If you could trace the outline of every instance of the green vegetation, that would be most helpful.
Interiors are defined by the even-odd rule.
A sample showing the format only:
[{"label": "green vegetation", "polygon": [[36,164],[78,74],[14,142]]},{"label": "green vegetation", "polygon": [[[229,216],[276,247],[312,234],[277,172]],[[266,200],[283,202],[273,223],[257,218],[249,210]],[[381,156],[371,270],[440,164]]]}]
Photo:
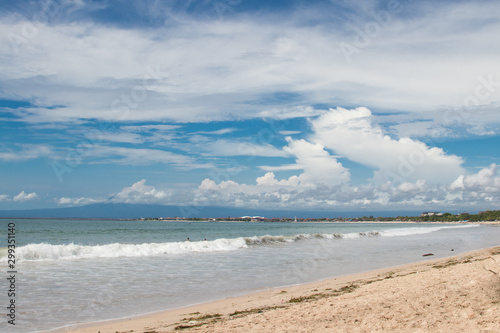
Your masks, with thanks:
[{"label": "green vegetation", "polygon": [[[218,321],[222,320],[222,315],[217,313],[215,314],[209,314],[201,315],[197,317],[184,318],[181,322],[184,322],[188,324],[182,324],[175,327],[174,330],[178,331],[181,330],[199,327],[207,324],[214,323]],[[196,313],[191,313],[194,314],[201,314],[198,312],[194,312]]]},{"label": "green vegetation", "polygon": [[395,218],[377,218],[381,220],[391,221],[395,220],[404,221],[431,222],[457,222],[466,221],[470,222],[487,221],[493,221],[500,220],[500,210],[489,210],[476,214],[462,213],[457,215],[449,213],[429,215],[427,216],[416,216],[418,217],[399,216]]},{"label": "green vegetation", "polygon": [[347,222],[371,222],[398,221],[403,222],[407,221],[420,222],[461,222],[465,221],[469,222],[486,221],[493,221],[500,220],[500,210],[489,210],[474,214],[464,213],[458,214],[444,213],[427,213],[420,216],[408,216],[386,217],[382,217],[366,216],[354,218],[345,218],[341,217],[333,218],[301,218],[295,219],[283,217],[279,218],[261,218],[257,219],[246,217],[238,217],[200,218],[190,218],[168,217],[163,218],[153,217],[142,218],[141,220],[149,221],[154,220],[183,221],[202,221],[206,222],[213,221],[229,221],[248,222],[252,221],[269,222]]},{"label": "green vegetation", "polygon": [[283,308],[286,306],[264,306],[264,307],[249,309],[241,311],[236,311],[228,315],[231,317],[242,317],[251,314],[257,313],[261,313],[265,311],[273,310],[281,308]]},{"label": "green vegetation", "polygon": [[351,293],[358,288],[358,286],[353,284],[350,285],[346,286],[345,286],[339,289],[329,293],[317,293],[307,296],[293,297],[287,302],[292,303],[299,303],[307,301],[316,300],[323,298],[329,297],[333,297],[343,295],[341,294]]}]

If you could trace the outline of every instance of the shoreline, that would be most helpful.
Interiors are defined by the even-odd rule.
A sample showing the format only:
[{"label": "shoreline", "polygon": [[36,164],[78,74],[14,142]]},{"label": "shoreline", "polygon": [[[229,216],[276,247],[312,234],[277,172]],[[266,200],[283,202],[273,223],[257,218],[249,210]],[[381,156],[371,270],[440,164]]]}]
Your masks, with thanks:
[{"label": "shoreline", "polygon": [[236,223],[293,223],[305,223],[303,224],[312,223],[339,224],[339,223],[354,224],[477,224],[496,225],[500,225],[500,220],[492,221],[419,221],[411,220],[403,221],[387,220],[389,221],[382,220],[378,221],[374,220],[370,221],[324,221],[320,220],[314,221],[315,220],[307,221],[256,221],[224,220],[215,221],[207,220],[191,220],[183,219],[179,220],[171,219],[145,220],[130,218],[124,218],[120,219],[116,218],[67,218],[27,217],[6,217],[0,216],[0,220],[6,220],[10,219],[17,220],[57,220],[80,221],[138,221],[167,222],[184,222],[188,223],[199,222]]},{"label": "shoreline", "polygon": [[[184,307],[131,317],[69,326],[48,331],[46,332],[77,332],[82,333],[99,332],[169,332],[178,330],[187,331],[240,331],[244,333],[245,329],[237,329],[238,325],[253,325],[263,317],[269,317],[266,322],[274,328],[268,331],[296,330],[294,326],[286,328],[280,327],[287,324],[283,320],[290,312],[305,311],[314,316],[325,315],[325,310],[319,311],[317,307],[323,306],[325,301],[334,302],[327,306],[326,317],[336,302],[347,304],[353,303],[353,299],[363,289],[368,289],[366,298],[374,298],[369,302],[373,308],[380,299],[386,296],[378,290],[368,290],[389,282],[402,291],[403,298],[407,298],[410,287],[415,285],[415,281],[408,283],[405,279],[417,279],[417,274],[423,284],[434,283],[436,278],[431,276],[441,273],[442,284],[446,287],[466,278],[458,271],[468,269],[475,272],[470,266],[474,264],[480,265],[487,261],[491,266],[488,271],[479,273],[494,276],[500,281],[500,247],[498,246],[444,258],[427,260],[351,275],[337,277],[315,282],[291,286],[275,288]],[[489,304],[491,312],[496,315],[498,328],[500,327],[500,282],[496,296],[499,298],[496,303]],[[262,331],[256,327],[248,330]],[[464,320],[464,325],[471,321]],[[306,325],[316,324],[315,321]],[[461,281],[466,284],[471,281]],[[449,304],[452,308],[455,304]]]}]

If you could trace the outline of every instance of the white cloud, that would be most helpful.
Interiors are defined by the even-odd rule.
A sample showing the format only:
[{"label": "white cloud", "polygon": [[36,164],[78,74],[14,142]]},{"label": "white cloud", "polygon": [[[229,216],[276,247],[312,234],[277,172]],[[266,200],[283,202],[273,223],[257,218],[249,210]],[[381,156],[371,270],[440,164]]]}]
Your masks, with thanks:
[{"label": "white cloud", "polygon": [[500,176],[497,176],[497,172],[498,166],[495,164],[491,164],[489,167],[481,169],[478,173],[470,175],[460,175],[450,186],[451,190],[475,191],[482,192],[480,191],[491,192],[500,192]]},{"label": "white cloud", "polygon": [[229,206],[266,209],[291,208],[295,209],[338,210],[366,209],[377,210],[432,210],[461,209],[465,205],[479,209],[487,208],[500,200],[500,177],[497,173],[498,166],[492,165],[474,174],[461,175],[453,184],[430,184],[423,180],[418,180],[414,182],[370,184],[356,186],[344,183],[332,186],[321,184],[304,184],[301,179],[302,174],[280,179],[271,171],[257,178],[254,184],[241,184],[233,180],[226,180],[218,183],[210,179],[204,179],[194,191],[176,188],[162,189],[147,184],[144,179],[124,188],[118,193],[110,195],[106,198],[61,198],[56,201],[62,205],[79,205],[100,202],[166,204],[189,204],[195,206]]},{"label": "white cloud", "polygon": [[8,195],[5,194],[1,194],[3,195],[0,195],[0,202],[9,201],[10,201],[10,199]]},{"label": "white cloud", "polygon": [[288,145],[283,148],[284,152],[296,158],[296,166],[286,166],[286,170],[297,169],[304,170],[300,175],[294,175],[286,179],[277,179],[273,172],[268,172],[264,175],[257,178],[255,185],[240,184],[232,180],[223,181],[218,184],[210,179],[206,179],[200,184],[194,198],[194,204],[207,205],[211,204],[218,205],[229,205],[272,208],[276,205],[283,207],[301,206],[312,208],[331,200],[331,196],[337,191],[339,186],[348,182],[350,177],[349,171],[345,168],[319,144],[313,144],[301,139],[297,140],[287,137]]},{"label": "white cloud", "polygon": [[95,145],[87,154],[87,156],[102,158],[101,163],[113,163],[127,165],[148,165],[154,163],[160,163],[171,164],[188,169],[205,168],[213,168],[212,164],[198,164],[195,159],[188,156],[178,154],[167,151],[154,149],[146,149],[134,148],[118,147],[99,145]]},{"label": "white cloud", "polygon": [[391,126],[391,128],[397,133],[398,137],[410,137],[408,138],[417,137],[431,137],[433,138],[458,136],[458,133],[455,133],[452,129],[444,127],[434,121],[416,121],[414,122],[402,123]]},{"label": "white cloud", "polygon": [[172,131],[180,128],[183,126],[175,125],[143,125],[137,126],[133,125],[129,125],[127,126],[121,126],[121,129],[125,131],[136,132],[149,132],[153,130],[154,131]]},{"label": "white cloud", "polygon": [[171,193],[167,191],[157,189],[153,186],[146,185],[146,180],[142,179],[131,186],[123,188],[123,190],[112,197],[111,200],[113,202],[126,203],[166,203],[171,195]]},{"label": "white cloud", "polygon": [[84,205],[96,203],[105,202],[105,199],[99,198],[90,198],[84,197],[76,198],[62,197],[54,200],[60,205]]},{"label": "white cloud", "polygon": [[287,136],[290,135],[299,134],[303,132],[299,131],[285,130],[284,130],[283,131],[279,131],[279,134]]},{"label": "white cloud", "polygon": [[457,205],[461,205],[463,207],[479,207],[479,209],[491,209],[491,206],[495,207],[500,201],[500,177],[498,174],[498,167],[495,163],[487,167],[485,167],[475,174],[460,175],[449,187],[448,191],[449,191],[448,197]]},{"label": "white cloud", "polygon": [[134,133],[120,132],[116,133],[110,132],[103,132],[101,136],[102,141],[116,142],[121,143],[126,143],[139,144],[144,142],[145,140],[142,136]]},{"label": "white cloud", "polygon": [[218,135],[222,135],[232,133],[238,130],[235,128],[225,128],[223,129],[212,131],[199,131],[196,133],[201,134]]},{"label": "white cloud", "polygon": [[[162,144],[196,154],[206,152],[215,156],[251,156],[295,158],[296,163],[276,166],[262,165],[260,169],[268,172],[249,185],[228,181],[217,184],[209,179],[198,190],[219,192],[218,197],[210,196],[214,202],[299,204],[307,206],[368,205],[396,202],[420,204],[448,203],[479,197],[481,187],[492,199],[497,183],[496,169],[487,168],[474,175],[466,175],[461,158],[412,138],[424,136],[494,135],[499,127],[500,78],[492,69],[497,68],[500,44],[494,42],[500,28],[500,3],[463,1],[435,5],[428,2],[404,3],[402,15],[393,15],[390,21],[348,64],[339,48],[340,42],[352,42],[355,32],[348,24],[324,22],[312,25],[306,20],[325,17],[314,8],[300,9],[281,20],[246,15],[233,21],[230,17],[222,21],[196,20],[187,16],[161,27],[148,29],[120,28],[79,19],[69,24],[53,22],[14,52],[7,33],[0,36],[1,98],[32,101],[36,106],[9,111],[21,120],[55,128],[57,122],[78,123],[89,119],[115,122],[205,122],[266,117],[283,120],[310,116],[313,134],[304,140],[289,140],[283,150],[268,144],[209,139],[195,134],[190,143],[175,142],[177,125],[158,124],[121,127],[126,133],[106,133],[101,139],[109,142]],[[131,165],[169,164],[182,168],[214,168],[192,157],[158,149],[114,147],[96,144],[86,154],[91,163],[111,163]],[[58,156],[56,149],[46,145],[18,145],[19,149],[8,147],[0,151],[0,160],[15,161]],[[310,105],[365,105],[382,112],[406,111],[406,115],[392,115],[391,133],[380,127],[368,109],[322,111]],[[350,172],[333,154],[376,169],[373,182],[365,186],[350,186]],[[371,17],[375,2],[357,2],[349,24],[363,28]],[[1,14],[0,31],[21,31],[27,22],[24,17]],[[100,198],[59,198],[61,204],[79,204]],[[233,128],[203,132],[197,134],[212,135],[230,134]],[[278,171],[302,170],[296,175],[281,180]],[[285,127],[273,131],[282,135],[300,134]],[[478,107],[463,107],[468,102],[477,100]],[[133,194],[124,194],[124,200],[133,200]],[[143,182],[136,192],[147,191]]]},{"label": "white cloud", "polygon": [[299,106],[287,107],[282,106],[274,108],[267,109],[258,113],[258,116],[264,118],[269,118],[281,120],[285,120],[291,118],[311,117],[319,114],[321,112],[309,106],[297,105]]},{"label": "white cloud", "polygon": [[[18,114],[26,120],[36,122],[72,121],[79,118],[92,119],[142,121],[168,120],[184,122],[207,121],[261,117],[285,118],[311,116],[317,111],[304,105],[326,104],[333,105],[363,105],[386,110],[403,110],[421,112],[462,103],[469,95],[474,95],[479,76],[488,77],[497,64],[498,45],[492,43],[500,27],[500,21],[495,14],[500,10],[498,2],[451,2],[436,6],[423,3],[404,3],[402,14],[394,14],[389,22],[348,64],[339,47],[342,42],[352,43],[356,35],[351,26],[363,27],[371,18],[368,7],[355,11],[359,15],[333,27],[328,20],[311,26],[304,24],[305,17],[326,17],[317,7],[306,11],[302,8],[280,20],[249,15],[233,20],[198,20],[185,16],[180,21],[169,17],[170,25],[148,29],[122,29],[108,25],[79,21],[69,24],[53,24],[42,27],[44,31],[20,46],[22,52],[15,53],[6,33],[0,37],[0,57],[7,60],[0,63],[2,97],[35,100],[40,107],[27,109]],[[0,24],[1,31],[22,31],[26,19],[6,14]],[[482,106],[500,100],[500,90],[496,85],[489,96],[479,101]],[[296,94],[292,101],[261,97],[284,91]],[[465,122],[474,121],[470,116]]]},{"label": "white cloud", "polygon": [[0,160],[13,161],[20,161],[40,158],[43,157],[56,157],[56,155],[52,148],[47,145],[41,144],[17,144],[20,148],[19,150],[7,149],[4,151],[0,151]]},{"label": "white cloud", "polygon": [[153,186],[146,185],[146,180],[143,179],[127,187],[124,187],[120,192],[110,195],[106,198],[98,197],[81,197],[77,198],[63,197],[54,199],[60,205],[83,205],[95,203],[116,203],[145,204],[167,204],[172,195],[172,191],[168,190],[160,190]]},{"label": "white cloud", "polygon": [[321,144],[348,159],[377,169],[376,176],[380,180],[388,179],[400,181],[414,181],[422,179],[434,183],[449,183],[465,172],[461,166],[463,161],[460,157],[453,155],[447,155],[442,149],[435,147],[430,147],[419,141],[408,138],[393,139],[383,133],[382,129],[372,124],[372,112],[366,108],[362,107],[351,110],[340,108],[332,109],[311,121],[313,132],[312,141]]},{"label": "white cloud", "polygon": [[272,166],[267,165],[259,166],[259,169],[266,171],[281,171],[298,170],[302,170],[303,168],[303,166],[296,164],[290,164],[286,165]]},{"label": "white cloud", "polygon": [[275,185],[284,186],[298,186],[300,181],[298,176],[291,176],[288,180],[284,179],[282,180],[278,180],[275,178],[275,174],[272,172],[268,172],[264,176],[256,178],[256,182],[258,186],[277,186]]},{"label": "white cloud", "polygon": [[290,156],[288,152],[276,148],[269,144],[261,144],[249,142],[222,140],[218,140],[214,141],[206,141],[199,145],[199,148],[203,150],[208,151],[214,155],[219,156],[254,156],[277,157],[288,157]]},{"label": "white cloud", "polygon": [[463,207],[476,207],[476,209],[486,209],[500,200],[500,177],[497,176],[492,185],[485,189],[450,189],[450,184],[428,184],[423,180],[394,184],[388,182],[379,185],[371,184],[356,186],[345,184],[330,187],[323,185],[301,186],[299,176],[292,176],[287,179],[277,179],[273,173],[267,173],[263,176],[256,179],[257,185],[240,184],[230,180],[217,183],[209,179],[205,179],[194,194],[192,205],[232,206],[249,208],[272,209],[282,208],[328,210],[350,210],[369,209],[374,211],[379,210],[450,210],[463,209]]},{"label": "white cloud", "polygon": [[284,151],[296,157],[296,163],[303,168],[304,172],[299,176],[301,185],[313,185],[324,184],[328,186],[332,186],[348,182],[350,178],[349,171],[342,166],[338,161],[327,152],[321,144],[312,144],[302,139],[297,140],[287,137],[288,146],[284,147]]},{"label": "white cloud", "polygon": [[417,193],[422,192],[425,188],[427,183],[423,180],[418,180],[417,182],[413,183],[407,183],[409,182],[401,183],[398,187],[397,185],[397,190],[401,192],[408,193]]},{"label": "white cloud", "polygon": [[40,197],[34,192],[28,194],[23,191],[22,190],[19,194],[13,197],[13,201],[18,202],[23,202],[37,199]]}]

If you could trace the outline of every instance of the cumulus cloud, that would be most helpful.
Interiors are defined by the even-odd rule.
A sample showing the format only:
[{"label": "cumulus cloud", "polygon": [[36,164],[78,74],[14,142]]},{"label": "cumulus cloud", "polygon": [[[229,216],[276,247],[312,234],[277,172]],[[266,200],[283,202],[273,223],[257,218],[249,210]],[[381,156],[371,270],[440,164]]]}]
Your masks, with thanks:
[{"label": "cumulus cloud", "polygon": [[402,183],[398,186],[397,185],[397,190],[404,193],[417,193],[421,192],[426,188],[426,184],[425,180],[418,180],[418,181],[414,183],[410,183],[406,182]]},{"label": "cumulus cloud", "polygon": [[[330,208],[339,209],[356,209],[361,207],[369,209],[430,209],[434,207],[456,207],[464,203],[465,198],[477,197],[476,204],[490,200],[493,195],[483,196],[480,191],[491,193],[498,191],[500,181],[496,174],[496,165],[481,170],[478,174],[468,174],[462,166],[462,159],[454,155],[448,155],[440,148],[428,146],[418,140],[403,138],[394,139],[385,134],[379,126],[373,124],[371,111],[366,108],[359,108],[352,110],[339,108],[329,111],[310,121],[313,132],[308,139],[295,140],[290,137],[286,137],[287,145],[281,149],[295,159],[295,164],[287,164],[279,166],[261,166],[260,169],[268,172],[256,178],[255,184],[241,184],[233,180],[226,180],[218,183],[208,178],[201,183],[194,195],[194,202],[200,204],[264,207],[294,207],[322,209]],[[341,164],[329,150],[345,158],[375,168],[374,178],[368,179],[366,185],[354,185],[350,183],[350,171]],[[274,172],[300,170],[301,173],[280,179]]]},{"label": "cumulus cloud", "polygon": [[231,180],[223,181],[218,184],[214,181],[210,179],[204,179],[194,194],[192,204],[201,206],[214,205],[224,205],[244,207],[257,207],[268,208],[275,205],[282,206],[286,206],[289,196],[289,192],[294,190],[298,183],[297,177],[293,176],[287,180],[277,180],[271,172],[258,178],[255,185],[240,184]]},{"label": "cumulus cloud", "polygon": [[321,116],[311,121],[313,132],[312,141],[318,143],[340,155],[351,160],[377,169],[376,176],[379,180],[390,179],[394,181],[414,181],[423,179],[431,183],[449,183],[465,172],[461,165],[463,161],[460,157],[453,155],[448,155],[440,148],[428,146],[422,142],[408,138],[393,139],[384,133],[380,127],[372,124],[372,114],[370,110],[364,107],[349,110],[338,107],[322,114]]},{"label": "cumulus cloud", "polygon": [[[375,183],[355,186],[350,184],[343,184],[331,187],[325,185],[301,186],[298,176],[292,176],[287,179],[277,179],[273,172],[257,178],[256,185],[242,184],[230,180],[218,183],[209,179],[204,180],[194,194],[192,205],[232,206],[268,209],[285,208],[327,210],[357,210],[361,209],[380,210],[426,210],[461,209],[465,206],[470,207],[486,208],[500,200],[500,176],[493,179],[495,185],[488,188],[468,189],[450,189],[450,184],[428,184],[422,180],[397,184],[389,182],[376,185]],[[474,174],[463,177],[467,179],[474,178]]]},{"label": "cumulus cloud", "polygon": [[324,184],[328,186],[332,186],[348,182],[350,178],[349,172],[346,168],[327,152],[321,144],[312,144],[302,139],[298,140],[294,140],[290,137],[287,137],[288,146],[284,146],[284,151],[288,152],[291,155],[296,157],[296,164],[302,167],[304,171],[299,177],[301,185]]},{"label": "cumulus cloud", "polygon": [[118,193],[112,194],[105,198],[101,197],[85,197],[73,198],[67,197],[55,198],[55,201],[60,205],[83,205],[95,203],[116,203],[145,204],[167,204],[172,195],[172,191],[158,189],[154,186],[146,185],[146,180],[143,179],[129,186],[125,187]]},{"label": "cumulus cloud", "polygon": [[307,187],[312,188],[319,186],[331,187],[348,182],[350,177],[349,171],[345,168],[319,144],[313,144],[301,139],[297,141],[287,136],[286,140],[288,145],[283,148],[281,156],[293,156],[296,160],[296,164],[284,166],[284,170],[303,170],[301,174],[292,176],[287,179],[277,179],[273,172],[268,172],[264,175],[257,178],[255,185],[240,184],[232,180],[223,181],[218,184],[214,181],[207,178],[200,185],[195,200],[208,204],[208,202],[215,203],[220,200],[226,204],[233,200],[232,204],[242,204],[247,201],[256,204],[262,200],[268,203],[272,202],[276,203],[289,200],[291,196],[289,192]]},{"label": "cumulus cloud", "polygon": [[218,184],[209,178],[203,180],[195,193],[194,202],[198,204],[207,205],[211,204],[218,205],[234,205],[239,206],[248,205],[256,207],[265,207],[270,208],[275,205],[284,207],[296,204],[303,207],[316,207],[325,201],[331,200],[338,186],[347,183],[350,177],[349,171],[345,168],[319,144],[313,144],[302,139],[298,140],[286,137],[287,145],[283,149],[286,154],[295,158],[297,164],[285,166],[284,170],[292,170],[301,169],[302,173],[283,179],[277,179],[274,172],[269,172],[257,178],[255,184],[250,185],[238,183],[232,180],[222,181]]},{"label": "cumulus cloud", "polygon": [[[287,137],[287,145],[282,149],[296,158],[296,164],[276,167],[276,171],[302,170],[302,173],[281,179],[277,178],[274,172],[268,172],[256,178],[256,184],[241,184],[233,180],[226,180],[219,183],[207,178],[200,185],[194,195],[194,204],[209,205],[224,205],[261,208],[292,207],[300,207],[304,209],[423,209],[423,210],[461,207],[468,201],[468,205],[480,206],[500,199],[500,178],[497,174],[497,168],[494,164],[481,170],[476,174],[468,174],[461,166],[462,160],[455,156],[446,155],[441,149],[429,147],[419,141],[401,138],[397,140],[384,135],[381,129],[372,125],[370,121],[371,113],[368,109],[362,108],[354,110],[339,109],[330,111],[335,117],[322,116],[313,121],[315,131],[313,137],[316,141],[326,142],[325,146],[346,157],[378,168],[376,173],[381,174],[400,171],[393,168],[392,163],[401,161],[406,155],[410,161],[412,151],[416,150],[426,157],[412,166],[416,168],[413,173],[397,177],[373,179],[364,185],[350,185],[350,172],[320,144],[309,142],[303,139],[297,140]],[[343,138],[338,142],[331,138],[336,136]],[[368,147],[362,147],[362,142],[368,142]],[[358,141],[357,136],[364,136],[364,140]],[[433,172],[440,175],[439,180]],[[363,156],[361,152],[366,152],[367,156]],[[260,167],[264,170],[268,167]]]},{"label": "cumulus cloud", "polygon": [[0,195],[0,202],[10,201],[9,196],[5,194],[1,194],[3,195]]},{"label": "cumulus cloud", "polygon": [[482,207],[482,209],[489,209],[493,203],[493,205],[497,205],[500,200],[500,177],[498,174],[498,165],[492,164],[488,167],[483,168],[474,174],[470,174],[460,175],[448,188],[449,193],[448,196],[456,205]]},{"label": "cumulus cloud", "polygon": [[157,189],[153,186],[146,185],[146,180],[142,179],[131,186],[123,188],[123,190],[112,197],[110,201],[114,202],[125,203],[166,203],[168,198],[171,196],[171,193],[167,191]]},{"label": "cumulus cloud", "polygon": [[299,184],[299,177],[295,176],[292,176],[288,179],[277,180],[274,173],[272,172],[267,172],[265,175],[256,179],[256,182],[258,186],[277,186],[275,185],[282,186],[298,186]]},{"label": "cumulus cloud", "polygon": [[21,191],[19,194],[13,197],[13,201],[18,202],[23,202],[37,199],[40,197],[34,192],[28,194],[24,192],[26,191]]},{"label": "cumulus cloud", "polygon": [[294,175],[287,178],[278,178],[272,171],[256,178],[254,184],[244,184],[231,180],[217,182],[208,178],[203,180],[195,190],[160,189],[155,186],[147,185],[144,179],[124,188],[118,193],[110,195],[106,198],[73,198],[63,197],[56,200],[61,205],[79,205],[99,202],[122,203],[177,204],[199,206],[226,206],[267,209],[288,208],[300,209],[335,210],[369,209],[374,210],[407,210],[460,209],[466,205],[470,207],[488,207],[493,203],[500,201],[500,177],[497,173],[498,166],[494,164],[473,174],[460,175],[454,182],[446,184],[434,184],[421,180],[411,182],[393,183],[389,181],[380,184],[370,183],[359,185],[344,183],[328,186],[323,183],[303,183],[301,179],[302,174]]},{"label": "cumulus cloud", "polygon": [[450,186],[450,190],[474,191],[489,192],[500,192],[500,176],[497,175],[498,166],[494,164],[489,165],[491,166],[481,169],[478,173],[469,175],[460,175]]}]

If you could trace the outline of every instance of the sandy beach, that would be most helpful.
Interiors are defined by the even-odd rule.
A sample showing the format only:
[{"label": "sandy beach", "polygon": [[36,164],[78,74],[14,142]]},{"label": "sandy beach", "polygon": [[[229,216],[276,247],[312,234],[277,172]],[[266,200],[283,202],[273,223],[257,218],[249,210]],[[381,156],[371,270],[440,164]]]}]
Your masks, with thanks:
[{"label": "sandy beach", "polygon": [[500,246],[443,259],[432,260],[364,273],[336,278],[314,283],[270,290],[159,313],[138,317],[92,324],[59,330],[59,332],[167,332],[176,331],[199,332],[500,332]]}]

